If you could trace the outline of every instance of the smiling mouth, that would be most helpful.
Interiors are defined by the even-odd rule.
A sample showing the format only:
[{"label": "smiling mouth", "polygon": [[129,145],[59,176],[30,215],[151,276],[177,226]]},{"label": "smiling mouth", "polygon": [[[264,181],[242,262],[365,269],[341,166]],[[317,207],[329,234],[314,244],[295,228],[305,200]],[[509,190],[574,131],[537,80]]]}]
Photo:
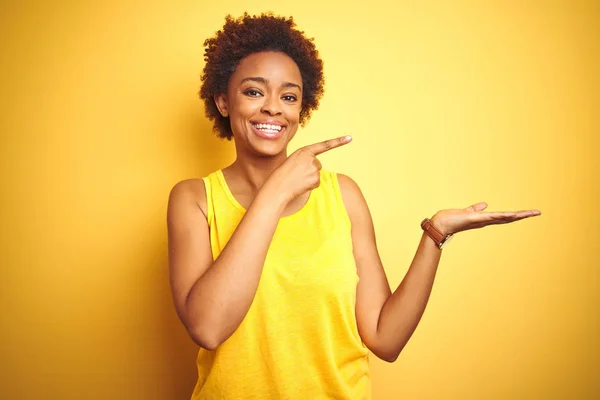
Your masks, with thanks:
[{"label": "smiling mouth", "polygon": [[279,133],[284,127],[280,125],[267,124],[259,123],[253,123],[252,126],[256,129],[262,132],[270,134]]}]

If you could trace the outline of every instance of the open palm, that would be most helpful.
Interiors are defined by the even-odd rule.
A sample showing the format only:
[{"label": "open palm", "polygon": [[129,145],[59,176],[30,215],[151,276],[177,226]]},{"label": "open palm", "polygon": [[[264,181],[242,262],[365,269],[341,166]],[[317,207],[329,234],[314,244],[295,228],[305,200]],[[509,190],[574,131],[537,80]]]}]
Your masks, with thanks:
[{"label": "open palm", "polygon": [[481,228],[489,225],[510,223],[527,218],[541,215],[540,210],[527,210],[507,212],[484,212],[488,205],[484,201],[463,209],[450,209],[437,212],[432,219],[433,225],[445,234],[453,234],[462,231]]}]

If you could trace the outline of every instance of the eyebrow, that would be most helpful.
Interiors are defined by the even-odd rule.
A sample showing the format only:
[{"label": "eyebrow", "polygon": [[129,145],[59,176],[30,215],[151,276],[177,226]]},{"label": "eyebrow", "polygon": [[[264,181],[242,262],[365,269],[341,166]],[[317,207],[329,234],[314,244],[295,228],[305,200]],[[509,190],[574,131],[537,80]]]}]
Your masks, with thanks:
[{"label": "eyebrow", "polygon": [[[268,80],[262,77],[246,77],[239,83],[243,83],[248,81],[252,81],[261,83],[266,85],[270,83],[269,82]],[[298,88],[301,92],[303,90],[302,89],[300,85],[290,82],[285,81],[281,86],[285,88],[292,87]]]}]

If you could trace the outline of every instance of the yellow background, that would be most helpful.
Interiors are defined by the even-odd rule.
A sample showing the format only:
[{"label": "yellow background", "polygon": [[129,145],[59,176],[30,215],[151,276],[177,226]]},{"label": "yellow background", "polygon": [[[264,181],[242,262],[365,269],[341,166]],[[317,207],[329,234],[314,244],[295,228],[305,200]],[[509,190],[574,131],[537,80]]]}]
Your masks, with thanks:
[{"label": "yellow background", "polygon": [[2,189],[1,202],[1,399],[186,399],[195,380],[195,348],[175,316],[168,286],[165,215],[168,192],[177,180],[205,175],[233,160],[232,144],[215,139],[197,96],[203,59],[202,41],[222,26],[225,14],[270,10],[295,17],[301,29],[314,38],[325,62],[327,82],[321,108],[297,138],[294,147],[349,133],[355,142],[322,156],[324,167],[349,174],[361,185],[372,211],[383,261],[391,283],[395,288],[408,267],[420,237],[419,221],[439,210],[488,201],[491,210],[539,208],[544,214],[536,219],[459,234],[444,253],[430,304],[418,329],[396,364],[372,361],[374,399],[591,399],[600,397],[599,216],[600,8],[597,1],[495,2],[456,1],[452,2],[372,1],[353,4],[311,0],[290,2],[267,0],[247,6],[246,2],[4,1],[0,6],[0,116]]}]

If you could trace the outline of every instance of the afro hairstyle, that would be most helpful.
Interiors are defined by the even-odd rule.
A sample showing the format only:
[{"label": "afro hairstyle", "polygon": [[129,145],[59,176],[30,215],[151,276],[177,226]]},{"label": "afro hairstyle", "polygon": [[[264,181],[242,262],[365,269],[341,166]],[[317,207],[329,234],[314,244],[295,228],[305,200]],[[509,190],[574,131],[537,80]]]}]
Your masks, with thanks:
[{"label": "afro hairstyle", "polygon": [[307,38],[302,31],[298,30],[292,17],[287,18],[273,15],[272,13],[265,13],[254,17],[245,12],[244,15],[236,19],[228,15],[222,30],[217,31],[215,35],[204,42],[205,50],[204,56],[205,64],[201,80],[200,98],[205,102],[205,114],[213,123],[213,129],[219,137],[231,140],[233,135],[228,117],[224,117],[219,113],[214,100],[215,96],[226,93],[229,80],[241,60],[251,54],[267,51],[281,52],[289,56],[297,65],[301,74],[303,87],[300,123],[303,127],[309,119],[312,111],[317,109],[324,90],[323,63],[316,49],[312,38]]}]

